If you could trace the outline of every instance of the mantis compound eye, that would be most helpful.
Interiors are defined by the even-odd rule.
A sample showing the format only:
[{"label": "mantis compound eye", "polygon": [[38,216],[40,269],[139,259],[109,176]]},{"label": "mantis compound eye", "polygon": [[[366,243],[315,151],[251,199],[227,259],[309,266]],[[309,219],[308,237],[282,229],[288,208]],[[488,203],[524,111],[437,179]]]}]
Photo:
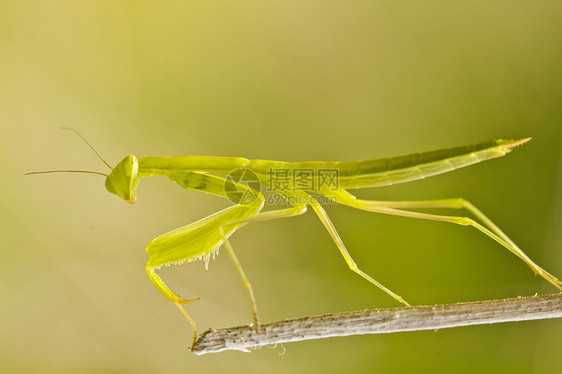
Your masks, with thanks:
[{"label": "mantis compound eye", "polygon": [[136,197],[135,190],[138,183],[138,161],[136,157],[132,155],[129,155],[116,165],[106,179],[105,184],[107,191],[120,197],[127,202],[132,204],[136,202]]}]

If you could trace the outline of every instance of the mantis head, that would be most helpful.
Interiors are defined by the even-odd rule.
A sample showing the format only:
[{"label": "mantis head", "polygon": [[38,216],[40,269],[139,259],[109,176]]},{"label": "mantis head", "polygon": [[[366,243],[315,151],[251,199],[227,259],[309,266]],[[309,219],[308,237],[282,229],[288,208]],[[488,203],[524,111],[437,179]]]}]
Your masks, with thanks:
[{"label": "mantis head", "polygon": [[80,137],[92,150],[107,167],[111,170],[110,174],[96,171],[80,170],[49,170],[25,173],[26,175],[68,172],[73,173],[85,173],[102,175],[106,177],[105,186],[107,191],[120,197],[128,203],[133,204],[136,202],[136,193],[135,191],[139,181],[138,174],[139,167],[138,160],[133,154],[126,157],[113,168],[104,159],[87,140],[87,139],[74,129],[66,127],[61,127],[61,129],[72,131]]},{"label": "mantis head", "polygon": [[136,202],[136,193],[135,191],[139,180],[138,175],[138,159],[132,155],[126,157],[115,166],[107,177],[105,183],[105,187],[107,191],[120,197],[127,202],[133,204]]}]

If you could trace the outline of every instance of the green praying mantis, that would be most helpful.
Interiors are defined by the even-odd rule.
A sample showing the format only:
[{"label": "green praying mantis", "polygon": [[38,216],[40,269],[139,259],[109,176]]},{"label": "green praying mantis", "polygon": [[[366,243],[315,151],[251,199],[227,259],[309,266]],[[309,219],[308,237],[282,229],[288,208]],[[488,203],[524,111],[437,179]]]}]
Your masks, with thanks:
[{"label": "green praying mantis", "polygon": [[[532,138],[516,140],[495,140],[476,144],[372,160],[340,162],[286,162],[250,159],[239,157],[180,156],[176,157],[145,157],[139,159],[132,155],[127,156],[114,167],[110,166],[82,135],[72,129],[68,129],[77,133],[111,170],[109,174],[94,171],[56,170],[28,173],[32,174],[62,172],[84,172],[104,175],[106,190],[132,204],[136,202],[136,189],[140,179],[155,176],[164,176],[186,189],[230,199],[235,204],[207,217],[159,236],[147,244],[148,261],[146,270],[152,283],[167,299],[175,303],[192,325],[194,342],[197,336],[196,324],[181,305],[199,299],[186,299],[173,292],[155,272],[162,267],[203,260],[206,268],[221,246],[225,247],[241,278],[249,297],[254,327],[258,333],[260,324],[253,289],[228,239],[239,229],[247,223],[303,215],[310,206],[331,236],[349,268],[405,306],[411,306],[408,302],[359,268],[346,248],[321,203],[322,199],[370,212],[444,222],[475,228],[495,241],[525,262],[532,270],[561,291],[562,282],[532,261],[507,235],[476,207],[463,198],[413,201],[372,201],[357,198],[347,190],[382,186],[412,181],[450,171],[486,160],[501,157]],[[265,186],[288,203],[288,207],[262,212],[266,200],[259,186]],[[432,214],[409,210],[417,208],[460,208],[472,214],[476,220],[464,216]]]}]

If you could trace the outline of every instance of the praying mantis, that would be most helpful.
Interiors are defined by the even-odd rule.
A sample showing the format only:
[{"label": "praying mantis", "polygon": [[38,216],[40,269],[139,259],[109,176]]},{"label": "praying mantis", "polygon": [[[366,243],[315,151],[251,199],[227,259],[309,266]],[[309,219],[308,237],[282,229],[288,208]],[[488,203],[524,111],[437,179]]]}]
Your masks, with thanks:
[{"label": "praying mantis", "polygon": [[[110,166],[82,135],[72,129],[68,129],[77,133],[111,170],[109,174],[94,171],[56,170],[27,173],[32,174],[59,172],[85,172],[104,175],[106,190],[131,204],[136,202],[136,189],[140,179],[162,175],[185,189],[230,199],[234,204],[207,217],[159,236],[147,244],[148,261],[146,271],[153,285],[169,300],[176,304],[192,325],[194,342],[197,336],[196,324],[181,305],[199,299],[186,299],[173,292],[155,272],[163,266],[177,265],[202,260],[206,268],[223,245],[235,266],[248,293],[254,328],[259,332],[260,323],[253,289],[229,241],[230,237],[239,229],[248,223],[303,215],[310,206],[332,238],[349,268],[363,278],[386,293],[404,306],[411,306],[408,302],[359,268],[348,251],[321,203],[322,199],[362,210],[384,214],[444,222],[475,228],[501,245],[525,262],[537,274],[562,291],[562,282],[532,261],[500,228],[470,202],[462,198],[412,201],[374,201],[357,198],[347,190],[383,186],[412,181],[447,172],[486,160],[504,156],[514,148],[529,141],[531,138],[516,140],[494,140],[482,143],[392,157],[361,161],[331,162],[318,161],[304,162],[286,162],[230,157],[190,156],[137,158],[130,154],[114,167]],[[261,212],[267,200],[259,189],[263,186],[274,192],[288,203],[288,207]],[[476,217],[472,219],[466,216],[430,214],[409,210],[418,208],[451,208],[462,209]]]}]

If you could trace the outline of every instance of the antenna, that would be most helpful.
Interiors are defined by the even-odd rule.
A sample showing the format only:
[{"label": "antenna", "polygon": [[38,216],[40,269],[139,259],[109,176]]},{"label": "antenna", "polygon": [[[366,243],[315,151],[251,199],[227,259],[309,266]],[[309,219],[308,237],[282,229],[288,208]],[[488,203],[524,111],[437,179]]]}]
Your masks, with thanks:
[{"label": "antenna", "polygon": [[[102,173],[102,172],[82,170],[48,170],[47,171],[43,171],[29,172],[24,174],[27,175],[43,174],[56,173],[80,173],[95,174],[102,175],[108,178],[108,174]],[[72,128],[68,127],[60,127],[60,129],[66,130],[70,130],[79,136],[92,150],[104,164],[112,170],[113,169],[87,140],[87,139],[76,130]]]},{"label": "antenna", "polygon": [[48,170],[46,171],[42,171],[30,172],[24,174],[27,175],[43,174],[54,173],[82,173],[95,174],[102,175],[106,177],[109,175],[101,172],[92,171],[78,170]]},{"label": "antenna", "polygon": [[[59,129],[65,130],[69,130],[73,132],[79,136],[92,150],[99,158],[105,165],[111,169],[113,169],[96,150],[86,139],[83,135],[82,135],[76,130],[72,128],[68,127],[60,127]],[[73,171],[68,171],[71,172],[75,172]]]}]

